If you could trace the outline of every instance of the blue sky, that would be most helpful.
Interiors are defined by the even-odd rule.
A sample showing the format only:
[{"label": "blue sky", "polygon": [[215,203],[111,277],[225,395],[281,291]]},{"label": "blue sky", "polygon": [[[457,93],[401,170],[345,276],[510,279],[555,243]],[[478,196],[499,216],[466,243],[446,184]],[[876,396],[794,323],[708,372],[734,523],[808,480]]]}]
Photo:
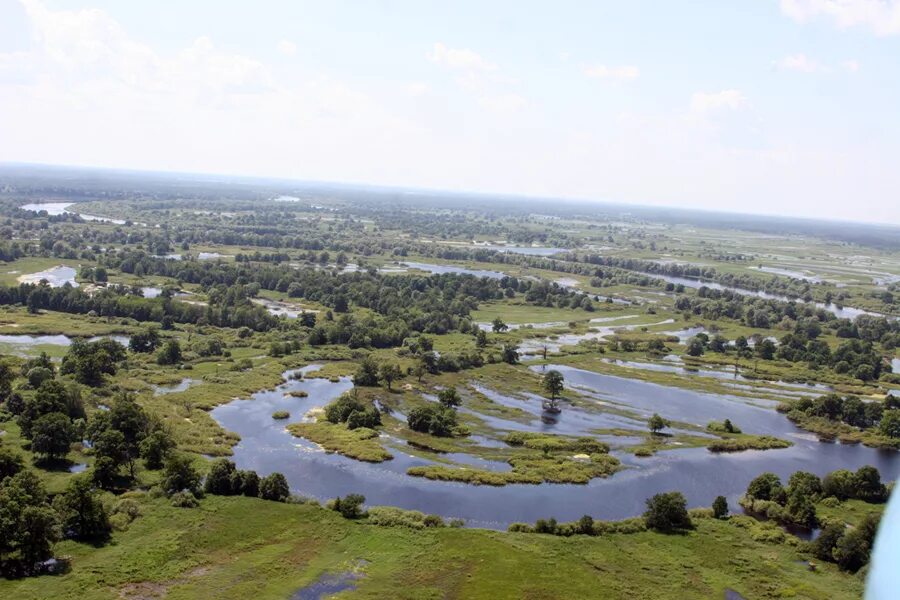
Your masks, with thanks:
[{"label": "blue sky", "polygon": [[900,223],[900,3],[896,0],[726,0],[680,2],[534,2],[322,1],[192,2],[0,0],[0,160],[287,177],[302,179],[564,197],[766,213]]}]

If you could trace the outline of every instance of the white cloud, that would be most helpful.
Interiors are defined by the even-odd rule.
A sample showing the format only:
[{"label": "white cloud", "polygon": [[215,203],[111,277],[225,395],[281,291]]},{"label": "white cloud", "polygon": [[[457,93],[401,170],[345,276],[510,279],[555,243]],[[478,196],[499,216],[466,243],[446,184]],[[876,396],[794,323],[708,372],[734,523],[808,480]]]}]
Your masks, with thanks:
[{"label": "white cloud", "polygon": [[691,109],[696,112],[703,113],[725,109],[732,110],[737,110],[747,106],[747,100],[739,90],[731,89],[715,92],[697,92],[692,95],[691,100]]},{"label": "white cloud", "polygon": [[288,56],[292,56],[296,54],[297,50],[296,44],[288,40],[282,40],[278,42],[278,48],[279,52],[283,54]]},{"label": "white cloud", "polygon": [[847,28],[859,26],[868,28],[877,35],[883,36],[900,34],[900,0],[780,0],[780,7],[784,14],[800,23],[806,23],[815,18],[823,17],[831,20],[840,28]]},{"label": "white cloud", "polygon": [[[438,55],[450,89],[446,98],[436,94],[442,78],[422,75],[393,79],[386,68],[384,79],[371,86],[355,78],[344,84],[326,55],[319,66],[256,59],[252,51],[224,49],[207,23],[197,23],[193,41],[175,49],[165,30],[141,27],[140,34],[128,31],[103,10],[51,10],[34,0],[28,0],[23,28],[33,36],[14,52],[0,55],[0,160],[256,175],[380,184],[572,196],[802,214],[878,218],[900,222],[893,193],[900,188],[900,171],[890,168],[898,143],[888,135],[857,135],[832,126],[785,127],[757,133],[770,109],[758,116],[741,91],[699,85],[674,109],[669,96],[660,96],[657,108],[637,108],[633,118],[617,118],[619,107],[601,111],[574,106],[564,114],[527,95],[504,70],[483,58],[462,60],[445,47]],[[540,79],[549,73],[529,72],[530,84],[549,87],[566,81]],[[278,37],[259,51],[275,55]],[[396,102],[401,93],[425,95]],[[831,71],[850,69],[833,59]],[[583,70],[576,53],[569,63]],[[458,77],[469,87],[457,89]],[[797,113],[797,121],[813,117]]]},{"label": "white cloud", "polygon": [[438,64],[454,69],[463,69],[477,71],[493,71],[497,70],[497,65],[488,61],[477,53],[469,49],[457,49],[448,47],[437,41],[433,47],[432,52],[427,56],[430,60]]},{"label": "white cloud", "polygon": [[584,68],[584,75],[590,78],[602,79],[620,81],[630,81],[638,78],[640,73],[638,67],[631,65],[614,66],[600,65],[588,66]]},{"label": "white cloud", "polygon": [[849,72],[855,72],[860,69],[860,65],[858,61],[850,59],[840,61],[834,66],[823,64],[801,53],[786,56],[774,62],[775,67],[784,71],[792,71],[804,73],[832,73],[837,70]]},{"label": "white cloud", "polygon": [[268,71],[260,62],[245,56],[218,52],[209,36],[201,36],[173,57],[162,57],[148,46],[131,38],[118,22],[101,10],[94,9],[51,11],[37,0],[21,0],[29,18],[36,49],[32,58],[36,64],[35,71],[44,72],[48,80],[65,84],[65,92],[77,93],[93,86],[122,84],[136,90],[173,94],[199,92],[206,96],[213,94],[270,87],[272,79]]},{"label": "white cloud", "polygon": [[822,72],[827,70],[823,65],[801,53],[786,56],[776,61],[775,64],[779,69],[799,72],[810,73]]},{"label": "white cloud", "polygon": [[493,96],[486,96],[479,99],[479,103],[484,107],[496,112],[509,113],[519,111],[527,105],[526,99],[518,94],[511,93]]},{"label": "white cloud", "polygon": [[430,87],[426,83],[420,82],[414,82],[407,84],[404,88],[405,92],[409,95],[414,96],[422,96],[430,91]]}]

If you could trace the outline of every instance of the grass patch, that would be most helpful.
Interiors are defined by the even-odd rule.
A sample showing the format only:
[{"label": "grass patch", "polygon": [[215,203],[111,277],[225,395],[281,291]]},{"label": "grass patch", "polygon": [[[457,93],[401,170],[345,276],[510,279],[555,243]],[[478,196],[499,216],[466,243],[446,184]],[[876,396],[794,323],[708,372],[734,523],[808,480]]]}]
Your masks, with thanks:
[{"label": "grass patch", "polygon": [[712,452],[738,452],[748,450],[762,450],[787,448],[793,445],[791,442],[774,437],[765,435],[755,436],[746,435],[740,437],[714,441],[707,445],[707,449]]},{"label": "grass patch", "polygon": [[828,598],[839,600],[862,597],[863,580],[839,572],[834,565],[821,564],[815,573],[799,562],[804,556],[792,545],[754,540],[750,529],[739,527],[731,520],[697,519],[696,529],[679,536],[649,532],[562,537],[443,527],[385,527],[350,521],[314,505],[292,505],[239,497],[207,496],[196,510],[179,510],[145,496],[139,498],[142,515],[125,531],[113,533],[113,543],[101,548],[69,541],[58,544],[57,554],[71,556],[72,570],[64,575],[0,581],[0,597],[22,600],[111,600],[124,597],[165,597],[181,599],[231,598],[283,599],[327,573],[347,572],[361,559],[367,561],[354,593],[363,597],[411,599],[442,597],[482,599],[501,598],[630,598],[634,600],[668,597],[699,599],[722,597],[728,587],[749,598],[789,596],[801,600]]},{"label": "grass patch", "polygon": [[338,453],[357,460],[376,463],[392,459],[392,455],[384,449],[378,441],[378,433],[374,430],[362,427],[351,430],[342,424],[338,425],[323,421],[314,423],[299,423],[291,424],[287,428],[290,433],[298,437],[302,437],[322,446],[326,451]]},{"label": "grass patch", "polygon": [[609,476],[619,470],[620,464],[616,458],[604,453],[576,457],[531,455],[527,456],[516,456],[509,459],[512,470],[507,472],[498,472],[475,468],[451,467],[436,465],[413,467],[407,470],[407,474],[433,480],[462,482],[471,484],[500,486],[512,484],[568,483],[587,484],[591,479]]}]

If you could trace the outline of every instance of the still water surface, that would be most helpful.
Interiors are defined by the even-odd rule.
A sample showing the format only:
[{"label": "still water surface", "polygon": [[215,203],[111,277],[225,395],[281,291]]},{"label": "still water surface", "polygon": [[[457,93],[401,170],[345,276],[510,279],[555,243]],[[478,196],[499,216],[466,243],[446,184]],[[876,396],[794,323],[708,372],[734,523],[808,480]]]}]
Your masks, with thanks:
[{"label": "still water surface", "polygon": [[[250,400],[236,400],[212,410],[212,416],[221,426],[242,436],[232,458],[241,469],[255,469],[262,475],[277,471],[284,473],[294,491],[323,500],[350,493],[364,493],[368,505],[391,505],[465,519],[472,525],[504,529],[512,521],[528,521],[553,516],[561,520],[575,520],[585,513],[608,520],[638,515],[644,510],[644,499],[658,492],[682,490],[691,506],[708,506],[717,495],[725,495],[733,506],[752,478],[765,471],[773,471],[785,479],[796,470],[806,470],[821,475],[839,468],[855,469],[868,463],[878,468],[886,479],[894,479],[900,462],[897,454],[856,445],[824,444],[793,426],[781,414],[742,399],[712,395],[557,366],[565,374],[567,382],[601,402],[617,402],[643,412],[655,411],[667,417],[700,422],[728,417],[748,432],[777,434],[790,439],[795,445],[788,449],[715,455],[702,448],[665,451],[647,459],[620,452],[614,452],[628,468],[610,478],[593,480],[587,485],[553,484],[496,487],[432,481],[405,475],[407,468],[431,462],[391,448],[395,459],[377,464],[364,463],[335,454],[326,454],[318,446],[289,434],[283,425],[270,417],[275,410],[288,410],[294,423],[311,409],[323,406],[353,386],[347,377],[335,383],[320,379],[289,381],[273,390],[256,393]],[[296,399],[285,392],[304,389],[310,396]],[[547,425],[538,419],[533,425],[516,425],[537,430]],[[559,423],[567,423],[565,408]]]}]

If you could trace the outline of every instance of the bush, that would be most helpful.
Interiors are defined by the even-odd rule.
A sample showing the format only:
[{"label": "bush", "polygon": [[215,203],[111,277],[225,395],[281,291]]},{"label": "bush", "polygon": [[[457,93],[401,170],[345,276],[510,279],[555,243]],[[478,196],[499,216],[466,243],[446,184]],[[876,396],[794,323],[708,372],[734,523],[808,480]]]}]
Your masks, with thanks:
[{"label": "bush", "polygon": [[687,529],[693,527],[686,506],[686,500],[681,492],[659,493],[646,500],[647,509],[643,515],[647,528],[662,531],[670,531],[678,529]]},{"label": "bush", "polygon": [[811,546],[812,554],[821,560],[825,560],[830,562],[834,561],[833,552],[834,547],[843,536],[845,531],[845,527],[843,523],[833,523],[825,526],[822,530],[818,538],[812,542]]},{"label": "bush", "polygon": [[455,410],[439,405],[431,404],[414,408],[409,413],[407,417],[408,425],[412,430],[437,436],[448,437],[452,435],[454,429],[457,425],[457,419]]},{"label": "bush", "polygon": [[783,501],[785,494],[782,484],[779,477],[773,473],[768,472],[760,475],[753,479],[748,486],[746,495],[753,499],[762,500],[767,500],[779,502]]},{"label": "bush", "polygon": [[174,448],[176,444],[169,433],[161,429],[157,429],[141,441],[139,447],[141,457],[143,458],[147,469],[154,470],[162,468],[166,459]]},{"label": "bush", "polygon": [[282,410],[278,410],[280,411],[276,411],[272,414],[272,418],[276,420],[282,420],[287,419],[290,417],[290,413],[288,411]]},{"label": "bush", "polygon": [[823,495],[827,497],[832,496],[842,501],[847,499],[853,496],[855,483],[853,473],[848,470],[842,469],[831,472],[825,476],[822,482],[822,487]]},{"label": "bush", "polygon": [[25,468],[25,463],[21,454],[12,450],[12,449],[0,446],[0,482],[7,478],[15,475]]},{"label": "bush", "polygon": [[853,497],[867,502],[876,503],[881,503],[886,502],[888,495],[886,486],[881,482],[880,473],[875,467],[869,466],[864,466],[859,468],[853,476],[854,487],[853,488]]},{"label": "bush", "polygon": [[366,408],[358,399],[354,393],[346,393],[325,407],[325,415],[327,420],[332,423],[347,423],[348,429],[354,429],[362,427],[373,428],[382,424],[380,412],[374,407]]},{"label": "bush", "polygon": [[139,504],[132,498],[122,498],[113,505],[112,514],[115,515],[123,514],[131,520],[133,520],[141,516],[141,509]]},{"label": "bush", "polygon": [[269,475],[261,479],[259,485],[259,497],[266,500],[281,502],[285,502],[290,495],[290,490],[286,479],[283,474],[277,472]]},{"label": "bush", "polygon": [[81,540],[103,540],[109,537],[111,530],[109,518],[98,491],[94,489],[91,479],[86,475],[81,475],[72,479],[63,493],[56,496],[53,502],[53,507],[59,515],[62,523],[63,529],[67,536]]},{"label": "bush", "polygon": [[341,514],[344,518],[351,519],[356,519],[365,515],[361,507],[365,501],[365,497],[359,494],[350,494],[342,498],[341,497],[335,498],[331,504],[331,508]]},{"label": "bush", "polygon": [[209,472],[204,483],[204,492],[217,495],[232,495],[239,494],[241,485],[234,463],[226,459],[222,458],[212,462]]},{"label": "bush", "polygon": [[110,523],[113,529],[119,531],[123,531],[127,529],[133,521],[141,515],[140,505],[134,500],[130,498],[123,498],[115,503],[110,514]]},{"label": "bush", "polygon": [[158,352],[156,358],[157,364],[162,365],[172,365],[180,363],[182,359],[182,353],[180,345],[177,340],[172,339],[165,342]]},{"label": "bush", "polygon": [[160,485],[164,492],[170,496],[179,492],[184,491],[189,492],[192,496],[199,492],[201,479],[200,475],[193,466],[191,459],[186,456],[177,454],[173,454],[166,461],[163,474],[163,478]]},{"label": "bush", "polygon": [[251,470],[242,470],[237,473],[240,480],[240,492],[243,496],[252,497],[259,497],[259,491],[260,479],[257,473]]},{"label": "bush", "polygon": [[[398,526],[407,527],[415,529],[421,529],[429,527],[439,527],[444,526],[444,521],[439,515],[427,515],[418,511],[406,510],[395,507],[381,507],[374,507],[368,510],[367,517],[368,522],[381,526],[390,526],[394,527]],[[340,506],[344,505],[343,499]]]},{"label": "bush", "polygon": [[864,533],[858,528],[846,532],[837,542],[832,553],[835,561],[841,569],[853,572],[857,571],[868,562],[870,551],[870,544],[865,538]]},{"label": "bush", "polygon": [[718,496],[714,501],[712,505],[713,514],[715,518],[720,519],[726,518],[728,516],[729,510],[726,498],[723,496]]},{"label": "bush", "polygon": [[32,388],[37,389],[45,381],[52,379],[54,376],[53,370],[39,366],[29,370],[26,377],[27,377],[29,384]]},{"label": "bush", "polygon": [[191,492],[185,491],[181,491],[174,493],[171,497],[171,504],[173,507],[186,508],[196,508],[199,504],[198,500]]},{"label": "bush", "polygon": [[378,366],[372,358],[366,357],[360,364],[356,372],[353,377],[353,383],[357,386],[368,386],[373,387],[378,385],[379,379]]}]

